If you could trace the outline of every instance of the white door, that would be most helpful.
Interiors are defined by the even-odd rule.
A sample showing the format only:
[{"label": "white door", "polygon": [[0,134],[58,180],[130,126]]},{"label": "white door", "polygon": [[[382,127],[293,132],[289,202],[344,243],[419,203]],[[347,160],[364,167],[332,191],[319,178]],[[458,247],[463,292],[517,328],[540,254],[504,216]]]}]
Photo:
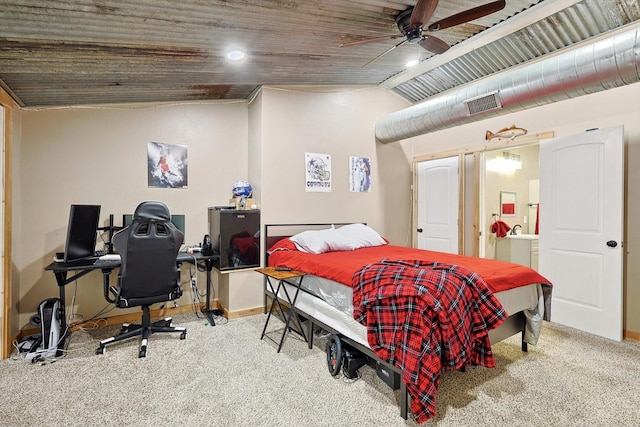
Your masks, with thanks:
[{"label": "white door", "polygon": [[418,248],[451,253],[458,253],[459,178],[459,161],[458,156],[426,161],[418,163]]},{"label": "white door", "polygon": [[623,202],[623,171],[623,127],[619,126],[546,141],[540,144],[540,211],[539,272],[553,283],[551,314],[552,321],[615,340],[622,340]]}]

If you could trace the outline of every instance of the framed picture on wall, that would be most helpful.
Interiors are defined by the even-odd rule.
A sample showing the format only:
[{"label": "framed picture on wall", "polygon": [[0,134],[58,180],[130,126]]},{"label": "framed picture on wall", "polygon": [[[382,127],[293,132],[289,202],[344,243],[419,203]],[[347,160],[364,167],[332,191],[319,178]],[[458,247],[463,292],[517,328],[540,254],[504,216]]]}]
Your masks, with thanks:
[{"label": "framed picture on wall", "polygon": [[331,192],[331,156],[327,154],[311,153],[305,153],[305,187],[307,192]]},{"label": "framed picture on wall", "polygon": [[500,215],[503,216],[513,217],[516,216],[516,200],[517,196],[515,192],[505,191],[500,191]]},{"label": "framed picture on wall", "polygon": [[155,142],[149,142],[147,152],[148,176],[148,187],[171,188],[187,188],[188,184],[188,171],[187,166],[188,162],[187,151],[187,146],[167,144]]},{"label": "framed picture on wall", "polygon": [[366,157],[362,157],[350,156],[349,161],[350,191],[353,192],[371,192],[371,172],[370,159]]}]

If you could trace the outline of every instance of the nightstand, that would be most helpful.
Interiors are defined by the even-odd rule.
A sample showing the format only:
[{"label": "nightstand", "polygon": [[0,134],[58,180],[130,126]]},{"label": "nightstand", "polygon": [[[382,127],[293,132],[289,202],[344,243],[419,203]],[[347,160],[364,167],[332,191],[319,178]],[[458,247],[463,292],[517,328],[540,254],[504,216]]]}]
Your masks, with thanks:
[{"label": "nightstand", "polygon": [[[273,298],[260,339],[266,337],[278,345],[277,353],[279,353],[282,347],[285,338],[289,330],[300,335],[307,343],[308,341],[300,320],[295,310],[295,306],[303,279],[306,273],[293,270],[284,270],[274,267],[267,267],[255,270],[265,276],[267,289],[273,293]],[[285,321],[285,326],[280,339],[279,343],[265,333],[274,310],[279,310],[282,317]],[[295,292],[292,299],[285,284],[295,287]],[[294,317],[299,330],[297,330],[291,326],[291,321]],[[288,314],[284,313],[283,304],[289,306]],[[272,281],[276,281],[278,286],[274,286]]]}]

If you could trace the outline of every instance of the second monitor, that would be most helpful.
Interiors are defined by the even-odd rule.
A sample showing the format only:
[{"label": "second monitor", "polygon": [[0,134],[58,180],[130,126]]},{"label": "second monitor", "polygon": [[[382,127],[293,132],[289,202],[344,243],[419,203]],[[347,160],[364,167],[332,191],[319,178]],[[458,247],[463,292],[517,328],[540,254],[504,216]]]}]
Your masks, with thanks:
[{"label": "second monitor", "polygon": [[[185,235],[185,214],[171,214],[171,221],[176,227],[178,229]],[[133,218],[133,214],[123,214],[123,218],[122,225],[123,228],[128,226],[132,224]]]}]

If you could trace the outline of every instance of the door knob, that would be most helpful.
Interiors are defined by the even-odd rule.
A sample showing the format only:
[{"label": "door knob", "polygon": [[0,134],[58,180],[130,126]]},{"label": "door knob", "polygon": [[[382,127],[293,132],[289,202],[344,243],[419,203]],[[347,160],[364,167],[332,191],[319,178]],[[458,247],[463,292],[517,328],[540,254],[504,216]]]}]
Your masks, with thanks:
[{"label": "door knob", "polygon": [[417,231],[418,233],[422,233],[423,231],[423,229],[422,228],[418,228]]},{"label": "door knob", "polygon": [[617,246],[617,242],[613,240],[611,240],[606,243],[607,245],[608,246],[614,248]]}]

